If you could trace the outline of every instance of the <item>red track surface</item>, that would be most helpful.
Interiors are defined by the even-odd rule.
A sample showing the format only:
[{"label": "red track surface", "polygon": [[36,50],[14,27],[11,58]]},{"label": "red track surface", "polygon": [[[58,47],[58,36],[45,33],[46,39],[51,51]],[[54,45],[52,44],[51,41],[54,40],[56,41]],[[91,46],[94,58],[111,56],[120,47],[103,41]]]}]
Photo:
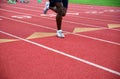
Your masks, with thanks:
[{"label": "red track surface", "polygon": [[[47,16],[40,16],[43,12],[44,4],[44,0],[42,3],[38,3],[33,0],[28,4],[23,4],[19,3],[15,4],[17,5],[4,3],[0,4],[0,79],[120,79],[120,53],[119,55],[120,49],[120,15],[120,7],[105,7],[101,6],[83,5],[69,4],[68,13],[65,18],[64,16],[62,29],[63,29],[66,37],[63,39],[57,38],[55,34],[56,31],[55,16],[50,17],[49,14],[56,14],[51,11],[48,12]],[[16,18],[12,16],[24,16],[31,16],[31,18]],[[74,14],[79,12],[79,15]],[[51,36],[45,36],[49,34]],[[45,33],[45,35],[42,34]]]}]

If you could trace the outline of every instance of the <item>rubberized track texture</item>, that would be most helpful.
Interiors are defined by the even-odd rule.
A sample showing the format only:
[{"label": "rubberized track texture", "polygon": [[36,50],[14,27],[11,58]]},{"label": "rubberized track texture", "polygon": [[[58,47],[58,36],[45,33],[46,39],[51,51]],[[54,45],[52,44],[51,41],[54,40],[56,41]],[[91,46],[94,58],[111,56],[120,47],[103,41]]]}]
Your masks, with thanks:
[{"label": "rubberized track texture", "polygon": [[50,10],[48,12],[45,16],[43,13],[43,9],[45,4],[45,0],[40,3],[34,0],[30,0],[30,3],[27,4],[23,3],[9,4],[5,2],[0,4],[0,79],[120,79],[120,15],[120,7],[95,6],[91,5],[69,4],[68,11],[66,15],[63,19],[62,25],[62,29],[65,35],[63,39],[56,37],[56,23],[55,18],[56,14]]}]

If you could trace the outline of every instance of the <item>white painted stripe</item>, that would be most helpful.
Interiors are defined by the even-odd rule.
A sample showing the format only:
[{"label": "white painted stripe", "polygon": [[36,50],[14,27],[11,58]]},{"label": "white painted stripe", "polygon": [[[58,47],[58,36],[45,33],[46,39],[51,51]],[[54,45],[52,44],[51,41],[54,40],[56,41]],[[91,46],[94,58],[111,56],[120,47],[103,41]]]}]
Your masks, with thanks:
[{"label": "white painted stripe", "polygon": [[[73,5],[75,6],[71,5],[70,10],[76,10],[74,11],[78,10],[82,10],[80,9],[84,10],[92,8],[91,9],[91,10],[95,10],[99,8],[100,9],[102,10],[106,8],[104,7],[97,7],[96,9],[96,6],[91,6],[93,5],[89,6],[87,4],[85,8],[85,6],[78,5],[78,6]],[[29,7],[41,10],[43,10],[44,4],[43,4],[38,7],[30,5],[31,6],[27,5],[23,5],[26,7],[31,8]],[[14,8],[18,8],[27,10],[39,12],[37,10],[33,10],[19,7],[12,7]],[[7,7],[11,7],[10,6],[3,4]],[[117,6],[116,8],[118,8]],[[109,16],[111,16],[110,14]],[[80,8],[80,6],[81,6],[81,7]],[[41,7],[42,7],[42,8],[41,9]],[[76,7],[77,7],[77,8],[76,9]],[[115,8],[115,7],[114,6],[114,8]]]},{"label": "white painted stripe", "polygon": [[[78,36],[84,37],[87,38],[96,40],[108,43],[118,45],[120,45],[120,43],[110,41],[102,39],[89,36],[85,35],[72,33],[67,31],[64,31],[64,32]],[[56,29],[45,26],[40,25],[32,23],[19,20],[8,18],[9,17],[0,16],[0,17],[4,18],[15,21],[23,23],[32,25],[43,28],[54,30],[56,31]],[[107,29],[105,28],[101,28],[101,30],[103,29]]]},{"label": "white painted stripe", "polygon": [[65,13],[68,15],[79,15],[78,11],[77,13],[73,12]]},{"label": "white painted stripe", "polygon": [[111,9],[112,10],[107,10],[110,12],[115,12],[115,10]]},{"label": "white painted stripe", "polygon": [[[37,12],[41,12],[37,10],[28,9],[19,7],[13,7],[11,8],[15,8],[19,9],[32,11]],[[79,13],[77,12],[72,12],[70,13],[71,12],[65,14],[72,15],[79,15]],[[52,17],[56,16],[56,14],[48,14],[48,16]],[[42,16],[42,15],[41,14],[41,16]],[[43,16],[44,16],[44,15],[43,14]],[[46,14],[46,16],[47,16],[47,15]]]},{"label": "white painted stripe", "polygon": [[116,75],[120,76],[120,72],[118,72],[116,71],[103,66],[90,62],[81,58],[79,58],[77,57],[66,53],[55,49],[49,47],[35,42],[22,38],[9,33],[2,31],[0,31],[2,33],[7,35],[18,39],[32,44],[43,48],[57,53],[65,56],[79,61],[84,63],[95,67],[100,69],[111,73]]},{"label": "white painted stripe", "polygon": [[[57,15],[55,14],[40,14],[40,16],[47,17],[55,17]],[[66,13],[66,15],[76,15],[76,16],[80,14],[78,13]]]},{"label": "white painted stripe", "polygon": [[[72,24],[83,25],[93,27],[102,27],[100,26],[94,25],[82,23],[75,22],[66,20],[63,20],[63,22],[71,23]],[[36,17],[40,17],[42,16],[38,16],[31,14],[23,13],[9,10],[4,9],[0,9],[1,10],[9,12],[11,12],[19,14],[28,15]],[[102,21],[115,22],[117,21],[105,20],[97,19],[93,18],[81,17],[79,18],[85,18],[93,20],[94,19],[95,20]],[[43,18],[51,20],[56,20],[51,18],[46,17],[41,17]],[[107,28],[105,29],[113,30],[120,31],[119,29],[111,29]],[[78,18],[78,17],[77,16],[77,18]]]},{"label": "white painted stripe", "polygon": [[15,15],[10,17],[14,18],[23,19],[28,19],[32,18],[32,16],[24,15]]},{"label": "white painted stripe", "polygon": [[[41,16],[33,15],[33,14],[21,13],[21,12],[11,11],[12,10],[0,9],[0,10],[7,11],[7,12],[13,12],[13,13],[17,13],[17,14],[30,15],[30,16],[34,16],[34,17],[41,17],[41,18],[49,19],[49,20],[55,20],[56,19],[48,18],[48,17],[41,17]],[[77,24],[77,25],[85,25],[85,26],[90,26],[90,27],[101,27],[101,26],[97,26],[97,25],[85,24],[85,23],[78,23],[78,22],[73,22],[73,21],[63,20],[63,22],[71,23],[71,24]],[[116,30],[116,31],[120,31],[119,29],[110,29],[110,30]],[[100,19],[95,19],[95,20],[103,21],[103,20],[100,20]],[[112,21],[109,21],[109,20],[104,20],[104,21],[112,22]],[[95,18],[87,18],[87,19],[91,19],[91,20]],[[81,18],[86,18],[86,17],[81,17]],[[113,22],[116,22],[116,21],[113,21]],[[79,17],[77,16],[77,18]],[[109,28],[108,28],[109,29]]]},{"label": "white painted stripe", "polygon": [[[108,21],[108,22],[118,22],[118,21],[114,21],[114,20],[105,20],[105,19],[98,19],[102,21]],[[12,7],[12,8],[22,9],[20,7]],[[23,10],[26,10],[26,8],[22,8]],[[27,10],[31,11],[31,9],[27,9]],[[96,18],[90,18],[96,20]],[[71,17],[76,17],[76,16],[71,16]],[[88,17],[84,17],[85,18],[87,19]],[[39,12],[39,11],[35,11],[35,12]],[[86,12],[82,12],[82,13],[86,13]],[[81,18],[81,16],[79,16],[79,18]],[[29,15],[32,15],[32,14],[29,14]],[[36,16],[36,15],[33,15],[33,16]],[[81,12],[79,12],[80,14]],[[38,18],[39,16],[37,16]],[[46,19],[48,19],[47,17]],[[14,12],[16,13],[15,11]],[[108,16],[108,15],[105,15]],[[78,18],[78,15],[77,18]],[[74,13],[76,13],[74,12]],[[10,11],[10,10],[9,10]],[[34,10],[33,10],[34,11]],[[20,13],[20,12],[19,12]],[[90,12],[91,13],[91,12]],[[83,16],[82,17],[83,17]],[[119,17],[119,16],[118,16]]]},{"label": "white painted stripe", "polygon": [[[85,10],[85,9],[90,9],[91,6],[83,7],[84,6],[80,7],[80,5],[76,7],[79,7],[79,8],[72,8],[73,6],[70,8],[70,10],[69,10],[70,11],[70,10],[75,10],[74,13],[76,10]],[[29,10],[30,11],[40,12],[38,10],[31,10],[31,9],[21,8],[21,7],[12,7],[12,8],[18,8],[19,9],[20,8],[20,9]],[[32,7],[32,8],[35,8],[40,10],[43,10],[43,8],[37,7],[31,5],[31,6],[25,5],[25,7],[29,7],[29,8]],[[92,6],[93,8],[91,10],[96,10],[96,6]],[[101,7],[101,8],[99,8],[99,9],[101,9],[101,10],[105,9],[105,7]],[[11,7],[11,6],[9,6],[4,4],[6,7]],[[108,15],[108,14],[103,16],[111,16],[111,15]],[[44,7],[44,5],[39,5],[41,6]],[[118,7],[116,7],[117,9]],[[79,12],[80,14],[81,12]],[[119,17],[119,16],[116,16]],[[114,7],[115,8],[115,7]],[[98,8],[97,8],[98,9]],[[83,13],[83,12],[82,12]],[[104,20],[104,19],[103,20]]]}]

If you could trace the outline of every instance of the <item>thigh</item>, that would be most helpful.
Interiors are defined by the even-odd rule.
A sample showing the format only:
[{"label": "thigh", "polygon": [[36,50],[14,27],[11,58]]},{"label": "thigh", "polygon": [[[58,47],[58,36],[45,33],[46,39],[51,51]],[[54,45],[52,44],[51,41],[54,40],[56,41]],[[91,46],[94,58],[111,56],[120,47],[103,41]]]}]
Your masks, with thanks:
[{"label": "thigh", "polygon": [[63,1],[61,0],[49,0],[50,4],[50,7],[54,7],[57,6],[56,3],[61,3]]},{"label": "thigh", "polygon": [[68,8],[68,0],[49,0],[50,2],[50,7],[55,7],[56,5],[56,3],[62,3],[64,8]]}]

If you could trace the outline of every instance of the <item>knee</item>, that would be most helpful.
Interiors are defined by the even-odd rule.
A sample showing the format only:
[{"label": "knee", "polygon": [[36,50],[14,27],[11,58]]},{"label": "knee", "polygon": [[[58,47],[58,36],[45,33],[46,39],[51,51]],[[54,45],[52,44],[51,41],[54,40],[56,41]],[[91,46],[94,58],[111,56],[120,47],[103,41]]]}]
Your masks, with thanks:
[{"label": "knee", "polygon": [[58,15],[62,16],[65,16],[66,15],[66,11],[63,9],[62,8],[58,9],[58,13],[57,11]]},{"label": "knee", "polygon": [[63,17],[64,15],[65,17],[66,13],[63,9],[62,14]]}]

